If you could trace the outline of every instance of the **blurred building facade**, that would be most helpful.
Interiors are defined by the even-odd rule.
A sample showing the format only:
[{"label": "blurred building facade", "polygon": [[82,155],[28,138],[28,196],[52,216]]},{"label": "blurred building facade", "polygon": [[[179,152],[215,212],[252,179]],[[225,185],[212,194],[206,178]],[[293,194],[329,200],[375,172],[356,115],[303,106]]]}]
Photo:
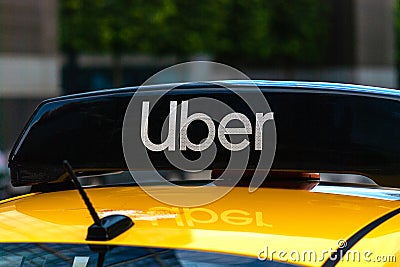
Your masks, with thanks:
[{"label": "blurred building facade", "polygon": [[288,79],[295,80],[323,81],[349,83],[387,87],[394,88],[398,87],[398,79],[395,61],[395,41],[394,16],[395,0],[329,0],[332,8],[331,23],[332,28],[329,49],[328,60],[323,68],[314,69],[300,68],[294,69],[289,72],[280,69],[258,70],[254,70],[249,72],[253,78]]},{"label": "blurred building facade", "polygon": [[40,101],[46,98],[59,95],[61,91],[60,86],[60,67],[58,58],[57,39],[57,32],[58,28],[57,21],[58,12],[56,0],[26,0],[22,1],[6,0],[0,0],[0,125],[0,148],[4,150],[11,147],[17,135],[34,109]]},{"label": "blurred building facade", "polygon": [[[26,0],[22,1],[0,0],[0,149],[9,148],[36,105],[43,99],[65,93],[72,93],[112,87],[112,59],[107,55],[96,56],[88,55],[61,56],[58,50],[57,34],[58,28],[57,17],[58,13],[57,0]],[[332,17],[332,35],[328,62],[322,68],[298,68],[290,69],[268,68],[262,69],[249,66],[239,68],[253,79],[283,79],[340,82],[382,86],[396,88],[398,84],[395,64],[394,27],[394,12],[395,0],[327,0],[333,8]],[[161,60],[154,57],[125,55],[122,59],[123,75],[123,85],[138,85],[155,72],[167,66],[177,63],[173,57]]]}]

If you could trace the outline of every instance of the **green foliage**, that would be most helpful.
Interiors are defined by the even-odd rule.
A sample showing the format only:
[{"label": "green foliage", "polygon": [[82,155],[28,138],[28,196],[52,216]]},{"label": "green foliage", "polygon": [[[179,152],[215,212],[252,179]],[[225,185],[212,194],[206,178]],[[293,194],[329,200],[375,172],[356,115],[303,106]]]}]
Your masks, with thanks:
[{"label": "green foliage", "polygon": [[183,57],[198,53],[207,53],[219,58],[233,58],[241,60],[266,62],[280,64],[318,62],[322,61],[328,25],[326,1],[314,0],[204,0],[200,1],[170,0],[61,0],[61,48],[65,51],[74,50],[80,52],[110,53],[114,54],[131,53],[146,53],[158,55],[175,55]]}]

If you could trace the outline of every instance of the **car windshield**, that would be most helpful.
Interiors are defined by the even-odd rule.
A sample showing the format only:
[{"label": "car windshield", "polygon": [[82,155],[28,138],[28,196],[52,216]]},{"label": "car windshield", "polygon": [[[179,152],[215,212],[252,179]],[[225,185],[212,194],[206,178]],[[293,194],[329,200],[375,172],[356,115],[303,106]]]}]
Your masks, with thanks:
[{"label": "car windshield", "polygon": [[279,267],[286,266],[295,266],[287,263],[267,261],[261,261],[255,258],[224,254],[212,252],[206,252],[183,250],[146,247],[122,246],[102,246],[98,245],[94,246],[79,244],[36,243],[14,243],[4,244],[0,244],[0,266],[70,266],[74,267],[97,266],[205,266],[209,267],[216,266],[275,266]]}]

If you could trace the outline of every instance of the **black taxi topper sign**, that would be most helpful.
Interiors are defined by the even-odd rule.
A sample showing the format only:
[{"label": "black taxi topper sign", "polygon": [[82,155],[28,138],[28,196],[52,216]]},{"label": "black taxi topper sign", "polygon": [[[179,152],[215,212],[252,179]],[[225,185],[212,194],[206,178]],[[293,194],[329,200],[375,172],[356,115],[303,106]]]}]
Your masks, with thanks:
[{"label": "black taxi topper sign", "polygon": [[[151,100],[165,89],[162,85],[150,86],[136,95],[139,104],[135,107],[139,113],[129,123],[135,134],[135,144],[144,149],[153,167],[157,169],[176,169],[168,157],[178,153],[186,159],[194,161],[209,150],[216,153],[211,161],[200,167],[211,169],[225,169],[232,154],[248,150],[249,156],[244,169],[256,169],[262,151],[271,149],[269,140],[273,137],[272,124],[276,133],[276,152],[271,169],[288,170],[302,170],[310,172],[337,172],[365,174],[381,185],[398,187],[400,170],[400,112],[400,95],[397,91],[350,85],[311,83],[269,82],[261,81],[256,83],[270,106],[270,110],[259,110],[255,112],[243,101],[225,87],[206,83],[194,83],[178,85],[155,102]],[[129,104],[138,88],[125,88],[61,97],[48,100],[39,105],[16,142],[9,159],[12,181],[14,186],[61,182],[64,174],[62,163],[66,158],[78,172],[85,174],[123,170],[128,170],[122,143],[122,134],[125,115]],[[216,100],[217,104],[223,103],[227,108],[222,113],[217,105],[203,106],[194,100],[203,97]],[[244,81],[225,82],[243,91],[251,97],[252,91]],[[134,166],[139,169],[145,169],[149,166]]]}]

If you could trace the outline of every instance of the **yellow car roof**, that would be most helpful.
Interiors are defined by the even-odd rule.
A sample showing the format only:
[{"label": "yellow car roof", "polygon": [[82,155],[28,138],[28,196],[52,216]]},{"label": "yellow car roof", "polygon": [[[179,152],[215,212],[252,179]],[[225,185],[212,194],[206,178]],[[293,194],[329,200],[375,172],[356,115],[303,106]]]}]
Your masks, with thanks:
[{"label": "yellow car roof", "polygon": [[[101,242],[85,241],[87,229],[93,222],[77,190],[47,193],[37,193],[2,202],[0,206],[0,242],[39,242],[62,243],[95,243],[121,245],[146,246],[221,252],[262,258],[274,252],[273,259],[320,267],[329,255],[323,251],[334,250],[341,246],[343,241],[348,240],[372,222],[400,208],[400,201],[389,200],[298,190],[262,188],[253,193],[249,193],[247,188],[235,188],[223,198],[210,204],[193,208],[172,207],[159,202],[150,197],[138,187],[115,187],[91,188],[86,190],[97,212],[102,217],[112,214],[123,214],[129,216],[136,224],[126,232],[109,241]],[[400,256],[400,224],[389,221],[390,227],[377,228],[367,242],[369,250],[390,251]],[[317,259],[301,258],[294,260],[288,257],[280,259],[277,255],[279,251],[292,252],[316,251]],[[159,194],[171,194],[170,188],[160,187],[152,190],[159,190]],[[209,187],[209,193],[213,194],[219,187]],[[393,218],[399,223],[399,214]],[[197,198],[196,194],[184,197]],[[386,241],[377,243],[370,240]]]}]

